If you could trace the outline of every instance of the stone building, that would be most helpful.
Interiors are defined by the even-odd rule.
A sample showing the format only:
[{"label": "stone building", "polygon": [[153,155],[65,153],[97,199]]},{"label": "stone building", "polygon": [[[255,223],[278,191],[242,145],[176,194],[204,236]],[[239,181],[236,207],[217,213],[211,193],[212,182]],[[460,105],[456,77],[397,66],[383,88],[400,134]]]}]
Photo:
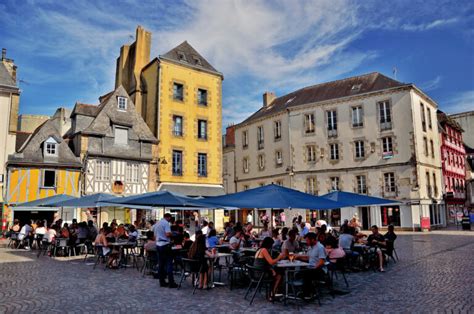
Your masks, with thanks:
[{"label": "stone building", "polygon": [[[158,165],[153,178],[157,183],[157,190],[165,189],[189,196],[210,196],[224,194],[221,171],[222,163],[222,140],[221,136],[222,106],[222,85],[223,75],[218,71],[186,41],[164,54],[150,60],[151,33],[138,26],[136,33],[136,40],[130,45],[122,46],[117,62],[116,79],[116,86],[122,85],[136,105],[136,110],[143,118],[158,140],[157,150],[153,152],[154,160]],[[218,211],[200,211],[201,215],[215,221],[217,227],[222,225],[222,213]],[[184,212],[185,220],[189,217],[189,213]]]},{"label": "stone building", "polygon": [[2,212],[6,190],[4,188],[6,180],[6,170],[5,166],[9,155],[15,152],[15,147],[17,126],[17,122],[19,106],[20,91],[17,85],[17,80],[16,76],[17,68],[12,59],[7,58],[5,48],[3,48],[0,63],[0,214]]},{"label": "stone building", "polygon": [[427,227],[432,216],[432,225],[445,225],[444,208],[442,204],[441,166],[436,112],[437,104],[413,84],[400,83],[377,72],[307,87],[280,97],[268,92],[263,95],[263,107],[235,127],[235,179],[237,191],[272,183],[279,184],[317,195],[322,195],[334,190],[342,190],[399,200],[400,206],[364,207],[318,212],[319,218],[327,219],[333,226],[357,214],[365,229],[374,224],[385,226],[391,224],[404,229],[420,229],[422,224]]},{"label": "stone building", "polygon": [[50,116],[44,115],[24,114],[20,114],[18,118],[18,132],[30,133],[30,134],[34,132],[34,130],[50,118]]},{"label": "stone building", "polygon": [[[152,158],[152,153],[157,141],[140,115],[136,112],[134,104],[123,87],[119,86],[116,90],[100,98],[99,106],[80,103],[76,103],[71,114],[71,127],[66,136],[70,139],[72,147],[76,156],[80,157],[83,163],[83,174],[81,184],[82,195],[86,195],[100,192],[126,196],[143,193],[155,189],[155,183],[150,178],[150,173],[154,172],[157,164],[151,164]],[[120,217],[114,217],[121,221],[130,221],[130,217],[125,217],[125,213],[130,216],[130,211],[120,211]],[[112,212],[104,211],[99,221],[109,221],[112,217]]]}]

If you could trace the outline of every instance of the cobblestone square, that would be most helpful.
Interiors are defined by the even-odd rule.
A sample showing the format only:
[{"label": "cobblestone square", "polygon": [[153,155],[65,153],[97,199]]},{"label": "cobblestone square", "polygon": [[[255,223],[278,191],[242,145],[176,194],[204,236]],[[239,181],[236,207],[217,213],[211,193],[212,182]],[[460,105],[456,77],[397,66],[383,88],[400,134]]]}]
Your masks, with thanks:
[{"label": "cobblestone square", "polygon": [[[32,251],[0,249],[0,313],[16,313],[50,311],[55,313],[64,312],[100,312],[104,313],[121,312],[208,312],[212,311],[227,312],[293,312],[297,311],[360,312],[401,312],[405,313],[434,312],[466,313],[474,311],[474,305],[471,294],[474,289],[473,272],[474,234],[451,231],[439,231],[430,233],[408,233],[400,234],[396,244],[400,261],[389,265],[386,273],[364,272],[347,274],[351,293],[333,298],[328,293],[323,293],[321,307],[315,303],[291,303],[286,306],[278,302],[272,304],[265,301],[263,296],[257,296],[253,305],[249,306],[247,301],[243,299],[245,289],[237,289],[230,291],[228,287],[218,287],[209,291],[198,291],[192,296],[189,280],[181,290],[160,288],[157,280],[143,276],[133,269],[108,270],[98,267],[94,270],[89,263],[85,263],[80,259],[50,258],[44,255],[38,259]],[[342,286],[342,277],[338,283]]]}]

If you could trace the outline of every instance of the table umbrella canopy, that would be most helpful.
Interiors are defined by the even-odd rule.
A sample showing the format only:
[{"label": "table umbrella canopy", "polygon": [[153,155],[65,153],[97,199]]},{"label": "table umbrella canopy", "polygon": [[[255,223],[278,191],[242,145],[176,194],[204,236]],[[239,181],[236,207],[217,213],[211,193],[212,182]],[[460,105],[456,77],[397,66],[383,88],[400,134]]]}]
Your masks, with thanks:
[{"label": "table umbrella canopy", "polygon": [[160,191],[146,193],[122,198],[117,198],[103,202],[104,206],[131,206],[129,207],[138,206],[163,207],[175,207],[184,208],[188,207],[197,208],[207,208],[212,207],[212,204],[202,204],[200,200],[195,199],[183,196],[164,190]]},{"label": "table umbrella canopy", "polygon": [[15,205],[18,207],[61,207],[59,203],[69,200],[73,200],[78,199],[75,197],[70,195],[64,194],[58,194],[56,195],[31,201],[22,203]]},{"label": "table umbrella canopy", "polygon": [[320,197],[330,200],[338,202],[345,205],[340,207],[366,206],[377,205],[382,205],[399,204],[400,202],[388,199],[381,198],[369,196],[361,194],[354,193],[341,191],[336,191],[328,193]]},{"label": "table umbrella canopy", "polygon": [[340,203],[330,200],[273,184],[246,190],[241,192],[208,198],[199,200],[200,202],[224,206],[243,208],[288,208],[311,209],[330,209],[342,207]]},{"label": "table umbrella canopy", "polygon": [[104,193],[95,193],[97,194],[87,195],[82,197],[64,201],[59,203],[58,204],[59,207],[68,207],[87,208],[98,207],[102,206],[98,203],[118,198],[115,196],[110,194]]}]

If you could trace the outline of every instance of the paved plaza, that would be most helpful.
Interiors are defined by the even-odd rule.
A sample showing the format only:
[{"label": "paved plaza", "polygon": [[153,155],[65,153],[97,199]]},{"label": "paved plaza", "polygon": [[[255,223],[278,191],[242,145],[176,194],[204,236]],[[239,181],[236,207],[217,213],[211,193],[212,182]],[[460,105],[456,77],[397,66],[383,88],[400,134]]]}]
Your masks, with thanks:
[{"label": "paved plaza", "polygon": [[333,297],[323,293],[321,307],[315,303],[308,304],[298,303],[290,304],[286,306],[278,302],[272,304],[265,301],[263,296],[258,296],[251,307],[243,298],[245,289],[237,289],[230,291],[228,287],[219,287],[209,291],[198,291],[192,296],[189,280],[180,290],[158,287],[158,281],[149,277],[144,278],[135,269],[108,270],[104,271],[102,267],[93,270],[91,265],[76,259],[50,258],[45,256],[37,259],[32,251],[0,249],[0,313],[53,311],[51,312],[101,312],[105,313],[126,312],[277,312],[311,311],[344,312],[444,312],[463,313],[474,312],[472,293],[474,289],[474,232],[461,232],[440,231],[429,233],[408,233],[400,234],[396,244],[397,250],[400,260],[398,264],[390,264],[386,273],[365,272],[348,274],[350,294]]}]

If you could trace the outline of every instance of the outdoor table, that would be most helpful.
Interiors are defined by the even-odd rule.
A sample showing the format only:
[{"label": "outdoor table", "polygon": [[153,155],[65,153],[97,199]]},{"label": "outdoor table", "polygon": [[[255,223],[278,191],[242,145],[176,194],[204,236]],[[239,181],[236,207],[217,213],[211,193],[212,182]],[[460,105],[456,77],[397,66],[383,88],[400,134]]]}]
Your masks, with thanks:
[{"label": "outdoor table", "polygon": [[226,285],[222,282],[215,282],[214,279],[214,265],[215,261],[223,257],[227,258],[226,259],[226,263],[229,264],[228,258],[232,256],[232,254],[228,253],[217,253],[211,256],[206,255],[206,258],[209,259],[210,263],[211,272],[210,277],[211,277],[208,283],[208,286],[211,285],[210,287],[214,287],[215,285],[219,285],[221,286]]},{"label": "outdoor table", "polygon": [[280,260],[276,265],[277,268],[283,268],[285,273],[285,287],[284,302],[285,306],[288,298],[288,286],[289,288],[288,281],[288,270],[296,268],[304,267],[308,267],[310,265],[309,263],[297,260],[291,262],[288,260]]},{"label": "outdoor table", "polygon": [[137,243],[133,242],[124,241],[122,242],[115,242],[109,243],[110,246],[117,247],[117,248],[119,251],[119,267],[123,267],[123,268],[127,267],[126,260],[125,263],[123,262],[124,258],[124,251],[125,247],[129,246],[133,246]]}]

